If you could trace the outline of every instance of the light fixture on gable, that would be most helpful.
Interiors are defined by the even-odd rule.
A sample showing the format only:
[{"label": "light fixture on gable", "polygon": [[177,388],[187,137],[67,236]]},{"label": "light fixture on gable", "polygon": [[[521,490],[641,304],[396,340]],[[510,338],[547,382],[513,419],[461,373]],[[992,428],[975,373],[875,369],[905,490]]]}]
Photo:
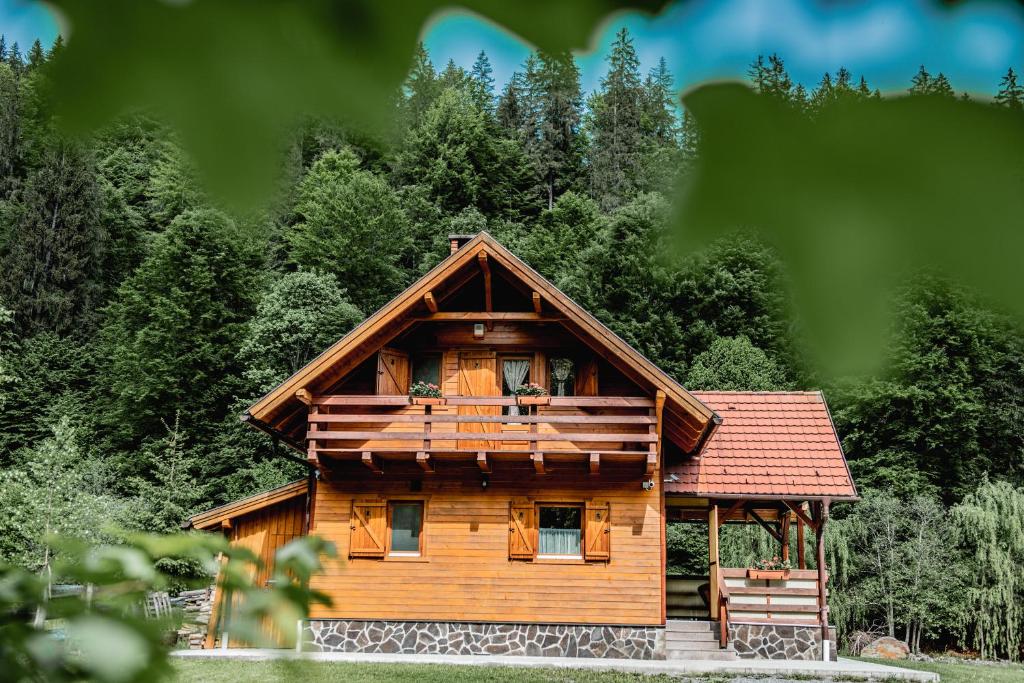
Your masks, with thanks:
[{"label": "light fixture on gable", "polygon": [[485,332],[485,325],[482,323],[475,323],[473,330],[473,335],[475,339],[483,339]]}]

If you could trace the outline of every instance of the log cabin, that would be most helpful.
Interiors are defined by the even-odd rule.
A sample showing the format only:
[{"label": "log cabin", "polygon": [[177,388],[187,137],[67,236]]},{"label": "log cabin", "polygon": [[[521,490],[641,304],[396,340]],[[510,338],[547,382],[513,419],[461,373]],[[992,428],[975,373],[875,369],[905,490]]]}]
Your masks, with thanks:
[{"label": "log cabin", "polygon": [[[818,392],[690,392],[483,231],[475,236],[450,236],[451,256],[248,409],[242,420],[290,448],[309,470],[307,479],[191,517],[186,526],[226,533],[270,562],[276,549],[295,536],[315,534],[334,542],[340,552],[311,583],[334,599],[331,607],[317,606],[300,626],[302,649],[318,651],[532,655],[639,658],[834,658],[822,537],[832,503],[858,498],[823,396]],[[719,566],[718,532],[731,524],[757,524],[777,542],[784,569]],[[707,529],[708,572],[697,576],[666,575],[666,525],[689,521]],[[434,396],[410,396],[410,388],[435,385]],[[215,618],[206,644],[212,646],[219,628]]]}]

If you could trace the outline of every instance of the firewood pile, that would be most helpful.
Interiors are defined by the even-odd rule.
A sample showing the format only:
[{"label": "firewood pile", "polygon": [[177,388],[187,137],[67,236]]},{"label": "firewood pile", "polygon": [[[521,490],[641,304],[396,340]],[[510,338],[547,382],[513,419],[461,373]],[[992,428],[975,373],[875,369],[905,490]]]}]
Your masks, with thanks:
[{"label": "firewood pile", "polygon": [[178,631],[178,642],[183,645],[187,645],[188,649],[201,649],[207,632],[215,592],[215,588],[211,586],[203,589],[183,591],[176,596],[170,599],[172,605],[181,609],[183,615],[182,624]]}]

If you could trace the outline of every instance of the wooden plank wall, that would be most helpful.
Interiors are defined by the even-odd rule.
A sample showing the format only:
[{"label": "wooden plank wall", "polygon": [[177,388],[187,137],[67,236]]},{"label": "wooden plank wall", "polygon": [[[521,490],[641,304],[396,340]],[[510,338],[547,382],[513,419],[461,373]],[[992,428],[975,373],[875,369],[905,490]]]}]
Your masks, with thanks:
[{"label": "wooden plank wall", "polygon": [[[435,475],[419,476],[413,463],[403,472],[397,462],[385,476],[362,474],[360,465],[340,466],[317,485],[313,532],[337,544],[340,560],[328,562],[324,572],[313,579],[313,587],[332,595],[334,607],[315,606],[312,618],[332,618],[655,625],[662,623],[662,560],[659,490],[643,492],[637,467],[602,467],[600,476],[590,478],[577,467],[554,468],[550,475],[537,475],[530,464],[502,462],[493,468],[488,489],[481,488],[481,473],[475,464],[451,464]],[[512,561],[508,559],[509,509],[513,498],[549,502],[608,502],[611,507],[611,558],[609,562],[558,561]],[[378,497],[425,499],[424,557],[380,560],[348,559],[352,500]],[[420,481],[421,492],[412,492],[411,481]]]},{"label": "wooden plank wall", "polygon": [[255,578],[255,586],[264,586],[272,576],[274,556],[277,550],[295,538],[304,535],[305,509],[305,496],[300,496],[256,511],[232,520],[231,542],[235,542],[254,535],[262,531],[266,531],[266,539],[259,553],[264,565]]}]

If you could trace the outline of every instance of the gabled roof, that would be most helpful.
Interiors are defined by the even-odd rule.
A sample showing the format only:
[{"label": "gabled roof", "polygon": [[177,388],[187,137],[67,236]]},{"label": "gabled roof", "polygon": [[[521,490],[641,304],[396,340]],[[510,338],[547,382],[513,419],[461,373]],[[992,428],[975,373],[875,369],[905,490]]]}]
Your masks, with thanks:
[{"label": "gabled roof", "polygon": [[825,401],[820,392],[692,392],[721,415],[722,421],[699,455],[665,467],[666,493],[689,494],[705,497],[756,497],[804,499],[829,498],[834,500],[857,499],[857,493]]},{"label": "gabled roof", "polygon": [[201,530],[219,528],[224,521],[257,511],[284,501],[303,496],[307,493],[308,483],[306,479],[300,479],[271,490],[252,495],[203,512],[197,513],[186,520],[182,527],[186,529],[191,528]]},{"label": "gabled roof", "polygon": [[460,288],[476,273],[479,254],[484,253],[490,261],[500,267],[505,275],[525,288],[539,293],[545,308],[555,310],[560,317],[559,322],[637,383],[653,391],[660,390],[666,393],[664,434],[685,452],[694,452],[712,430],[716,420],[714,412],[669,376],[485,232],[481,232],[433,269],[251,407],[242,418],[255,426],[283,438],[294,447],[301,449],[301,443],[290,435],[300,417],[304,421],[306,406],[296,398],[296,392],[302,389],[314,394],[322,393],[382,346],[415,323],[416,312],[422,310],[424,294]]}]

